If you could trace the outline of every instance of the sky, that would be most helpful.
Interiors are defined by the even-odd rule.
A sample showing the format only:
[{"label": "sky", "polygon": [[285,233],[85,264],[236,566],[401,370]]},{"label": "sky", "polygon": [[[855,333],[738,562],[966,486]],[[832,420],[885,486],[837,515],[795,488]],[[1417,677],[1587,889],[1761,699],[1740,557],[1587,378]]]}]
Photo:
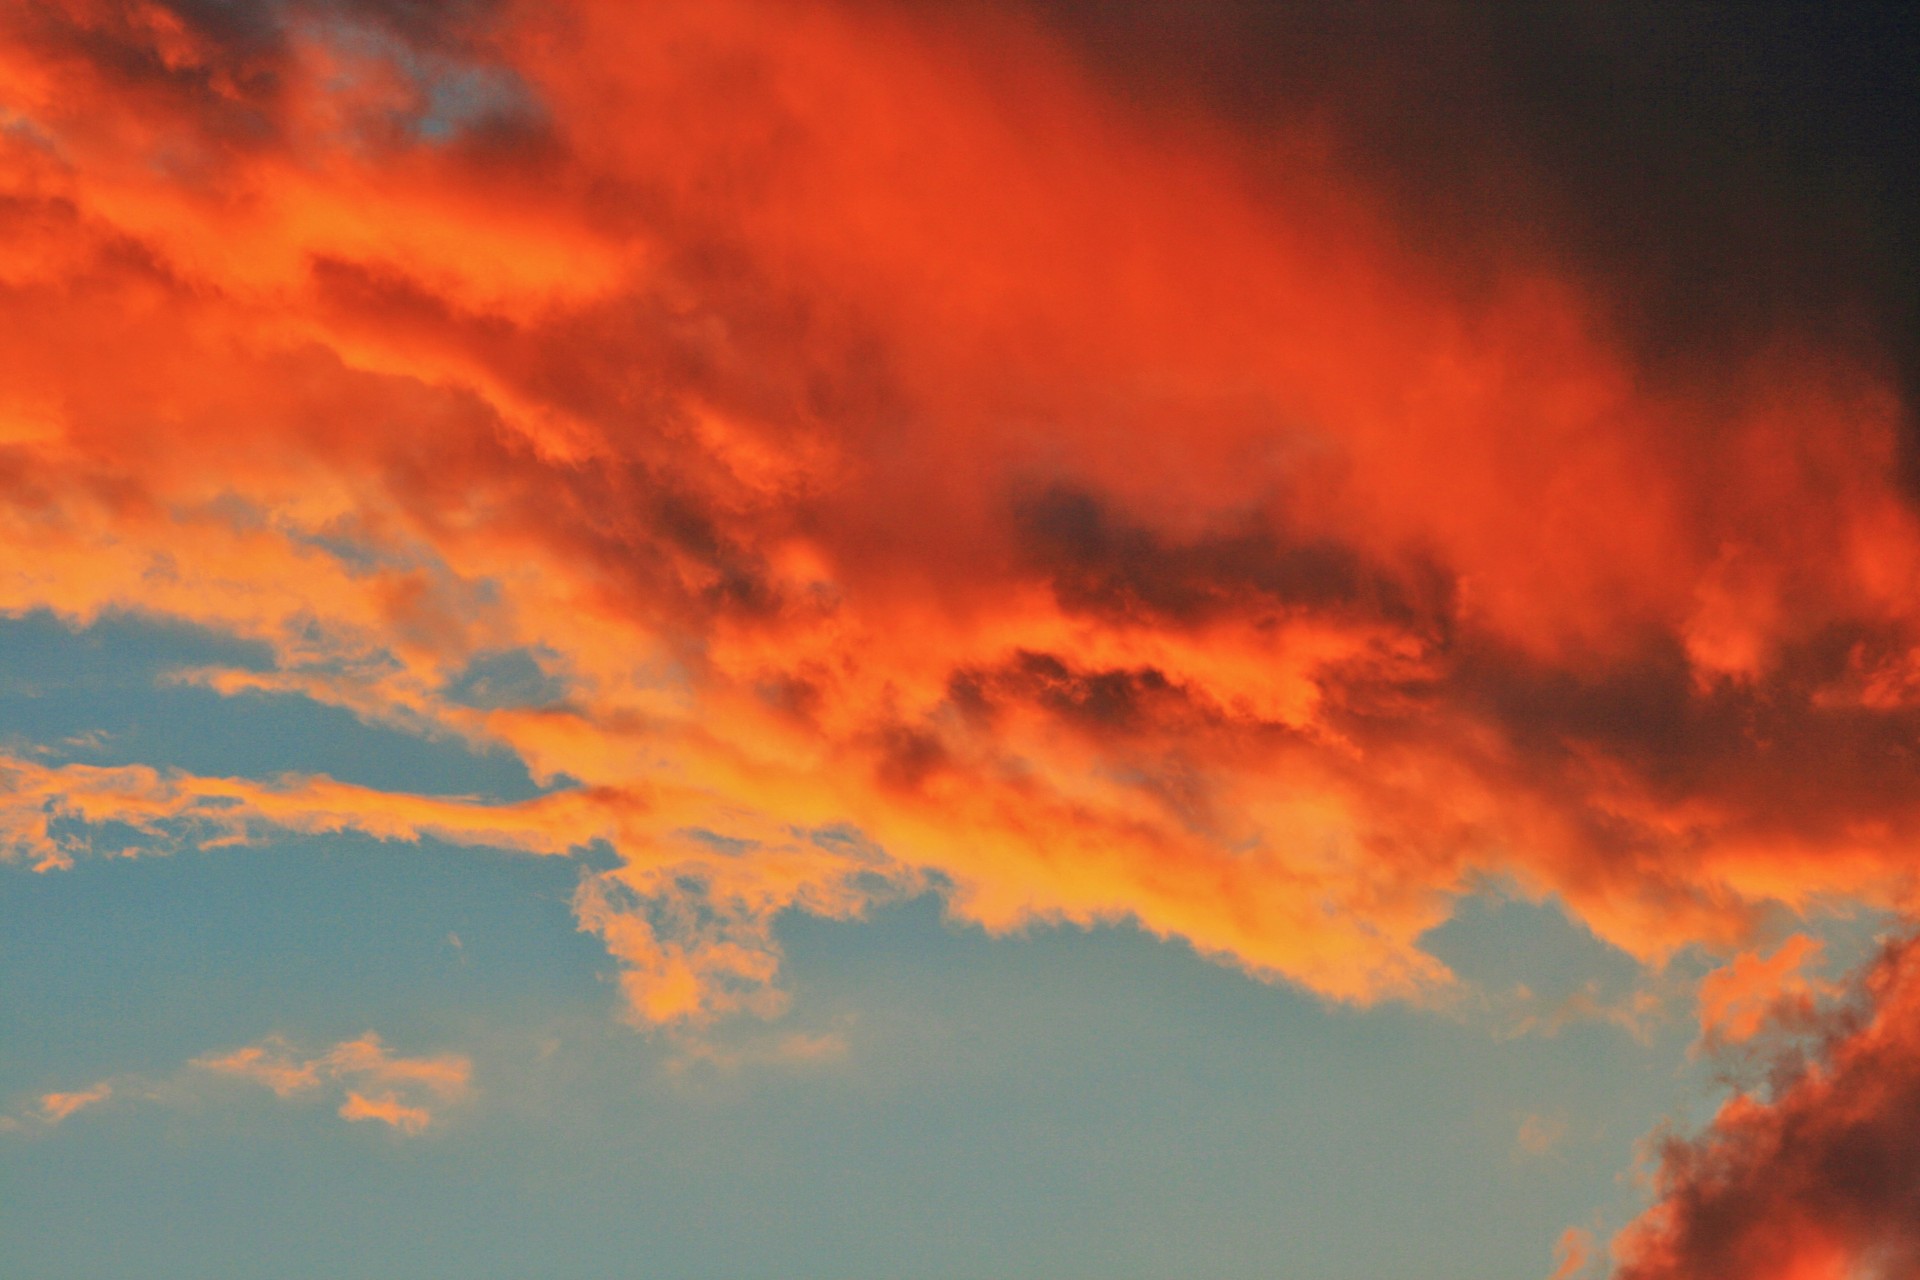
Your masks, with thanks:
[{"label": "sky", "polygon": [[1313,1280],[1905,1280],[1920,1268],[1920,200],[1913,164],[1917,19],[1902,5],[974,0],[13,0],[0,6],[0,1247],[8,1277],[1255,1277]]}]

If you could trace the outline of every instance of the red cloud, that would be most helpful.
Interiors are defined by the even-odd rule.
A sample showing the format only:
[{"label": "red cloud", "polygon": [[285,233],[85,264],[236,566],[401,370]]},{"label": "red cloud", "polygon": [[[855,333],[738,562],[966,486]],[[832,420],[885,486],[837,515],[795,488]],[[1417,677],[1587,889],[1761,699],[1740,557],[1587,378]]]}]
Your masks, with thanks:
[{"label": "red cloud", "polygon": [[1809,1061],[1785,1064],[1769,1098],[1738,1095],[1724,1106],[1705,1134],[1693,1141],[1671,1140],[1664,1150],[1656,1185],[1658,1204],[1614,1243],[1619,1280],[1726,1277],[1742,1280],[1845,1280],[1865,1276],[1899,1277],[1920,1273],[1920,1167],[1912,1157],[1920,1138],[1920,948],[1909,940],[1892,946],[1865,978],[1863,1005],[1833,1018],[1824,1043]]},{"label": "red cloud", "polygon": [[[1763,912],[1832,896],[1911,906],[1920,526],[1898,483],[1899,404],[1872,358],[1791,327],[1739,342],[1711,379],[1654,375],[1615,329],[1595,282],[1552,255],[1447,261],[1409,249],[1409,214],[1337,166],[1315,129],[1278,127],[1261,138],[1114,98],[1035,27],[1005,14],[938,20],[759,2],[510,4],[436,35],[378,20],[352,40],[296,5],[250,25],[111,0],[45,0],[0,17],[0,317],[15,337],[0,358],[0,606],[86,620],[117,610],[188,621],[268,643],[273,671],[196,673],[216,689],[297,692],[403,727],[511,749],[571,793],[517,808],[365,795],[321,781],[273,786],[71,772],[32,776],[40,800],[179,821],[424,834],[552,852],[606,838],[624,862],[583,889],[579,913],[621,959],[638,1016],[667,1021],[768,1006],[780,910],[852,914],[877,897],[939,882],[957,914],[990,927],[1122,919],[1338,999],[1422,998],[1451,979],[1419,942],[1488,873],[1561,900],[1600,935],[1650,960],[1692,943],[1738,946]],[[504,651],[536,655],[550,692],[523,700],[461,697],[474,662]],[[9,839],[56,866],[41,807],[0,811]],[[460,72],[489,87],[457,119],[437,116],[433,77]]]},{"label": "red cloud", "polygon": [[1813,1020],[1816,998],[1837,994],[1835,985],[1804,974],[1804,968],[1818,958],[1823,944],[1805,935],[1794,935],[1767,958],[1748,951],[1738,955],[1728,964],[1708,974],[1700,985],[1700,1014],[1703,1042],[1710,1045],[1736,1044],[1752,1040],[1771,1021],[1804,1022]]}]

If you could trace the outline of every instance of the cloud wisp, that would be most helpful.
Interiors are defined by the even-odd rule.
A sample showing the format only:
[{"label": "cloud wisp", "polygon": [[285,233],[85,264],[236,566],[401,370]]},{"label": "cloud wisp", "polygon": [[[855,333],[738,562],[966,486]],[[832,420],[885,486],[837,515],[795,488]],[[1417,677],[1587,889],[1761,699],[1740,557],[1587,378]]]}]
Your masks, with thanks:
[{"label": "cloud wisp", "polygon": [[346,1121],[376,1121],[407,1137],[422,1134],[451,1108],[473,1100],[472,1061],[462,1053],[410,1056],[395,1053],[372,1031],[315,1054],[304,1054],[279,1034],[230,1051],[208,1053],[190,1061],[183,1070],[162,1081],[127,1074],[103,1080],[83,1088],[43,1093],[32,1105],[0,1117],[0,1132],[33,1132],[55,1128],[80,1112],[113,1104],[205,1105],[209,1082],[234,1081],[269,1089],[279,1100],[337,1102],[336,1114]]},{"label": "cloud wisp", "polygon": [[84,1089],[66,1092],[50,1092],[40,1097],[37,1110],[38,1117],[48,1126],[58,1125],[77,1112],[107,1101],[113,1094],[112,1083],[103,1081]]},{"label": "cloud wisp", "polygon": [[276,1036],[230,1052],[197,1057],[191,1065],[202,1071],[259,1084],[282,1098],[316,1094],[330,1087],[345,1092],[337,1114],[347,1121],[375,1121],[411,1137],[422,1133],[434,1121],[434,1106],[465,1101],[471,1094],[471,1063],[467,1056],[456,1054],[411,1058],[392,1054],[377,1035],[369,1032],[356,1039],[341,1042],[315,1057],[302,1057],[285,1039]]}]

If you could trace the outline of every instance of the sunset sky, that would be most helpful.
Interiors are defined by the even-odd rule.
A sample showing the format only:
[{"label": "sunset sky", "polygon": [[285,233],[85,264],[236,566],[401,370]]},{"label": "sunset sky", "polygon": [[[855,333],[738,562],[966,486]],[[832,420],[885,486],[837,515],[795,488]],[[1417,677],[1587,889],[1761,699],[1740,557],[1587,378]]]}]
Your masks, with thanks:
[{"label": "sunset sky", "polygon": [[1907,5],[1006,0],[0,0],[0,1274],[11,1280],[361,1277],[1472,1280],[1914,1280],[1920,1273],[1920,559],[1920,24]]}]

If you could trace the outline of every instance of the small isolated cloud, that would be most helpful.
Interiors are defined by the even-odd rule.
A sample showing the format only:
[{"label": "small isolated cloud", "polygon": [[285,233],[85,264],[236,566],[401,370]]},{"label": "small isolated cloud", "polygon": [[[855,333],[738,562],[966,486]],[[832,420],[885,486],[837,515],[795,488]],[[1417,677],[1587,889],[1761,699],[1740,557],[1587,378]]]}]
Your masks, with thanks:
[{"label": "small isolated cloud", "polygon": [[1512,1153],[1516,1161],[1540,1160],[1555,1151],[1565,1140],[1568,1130],[1568,1122],[1564,1114],[1556,1113],[1551,1115],[1531,1113],[1522,1117],[1518,1127]]},{"label": "small isolated cloud", "polygon": [[732,1032],[717,1039],[699,1030],[686,1030],[676,1035],[676,1051],[666,1062],[667,1071],[680,1076],[698,1067],[729,1074],[752,1068],[801,1069],[824,1067],[847,1059],[851,1048],[843,1030],[812,1032],[794,1031],[776,1035]]},{"label": "small isolated cloud", "polygon": [[461,1054],[410,1057],[394,1054],[373,1031],[357,1038],[340,1042],[318,1055],[303,1056],[284,1038],[277,1035],[230,1052],[196,1058],[192,1065],[200,1070],[243,1079],[270,1089],[281,1098],[317,1092],[328,1086],[339,1086],[346,1094],[337,1114],[349,1121],[376,1120],[410,1136],[424,1131],[436,1117],[430,1107],[464,1100],[471,1092],[471,1059]]},{"label": "small isolated cloud", "polygon": [[[1501,1039],[1516,1039],[1531,1035],[1553,1038],[1570,1025],[1596,1022],[1617,1027],[1642,1044],[1650,1042],[1654,1027],[1665,1015],[1665,1000],[1659,991],[1643,985],[1620,995],[1608,995],[1598,980],[1590,980],[1577,990],[1546,1009],[1520,1013],[1500,1035]],[[1523,1009],[1534,1004],[1536,998],[1530,990],[1522,986],[1518,991],[1518,1002]]]},{"label": "small isolated cloud", "polygon": [[79,1111],[113,1100],[178,1105],[203,1099],[209,1077],[237,1080],[265,1088],[281,1099],[339,1099],[337,1113],[347,1121],[376,1120],[408,1136],[420,1134],[438,1119],[444,1107],[464,1101],[472,1094],[470,1058],[460,1053],[408,1056],[393,1053],[376,1034],[369,1032],[314,1054],[305,1054],[284,1037],[272,1034],[253,1044],[194,1058],[170,1078],[158,1079],[121,1074],[80,1089],[48,1092],[0,1118],[0,1133],[53,1129]]},{"label": "small isolated cloud", "polygon": [[335,1045],[318,1063],[334,1079],[360,1079],[383,1085],[422,1088],[443,1099],[456,1099],[465,1095],[470,1085],[471,1065],[467,1056],[456,1054],[411,1058],[392,1055],[377,1036],[369,1032],[360,1038]]},{"label": "small isolated cloud", "polygon": [[112,1096],[113,1090],[110,1082],[102,1081],[86,1089],[69,1092],[52,1092],[42,1095],[39,1101],[40,1116],[48,1126],[57,1125],[79,1111],[107,1100]]},{"label": "small isolated cloud", "polygon": [[115,1080],[102,1080],[84,1088],[46,1092],[10,1113],[0,1113],[0,1133],[24,1133],[55,1128],[80,1111],[102,1104],[115,1097],[139,1093],[138,1082],[116,1077],[119,1082],[117,1087]]},{"label": "small isolated cloud", "polygon": [[421,1132],[430,1124],[431,1116],[425,1108],[403,1105],[394,1093],[381,1093],[371,1098],[350,1090],[346,1101],[339,1109],[338,1115],[350,1122],[368,1120],[384,1123],[400,1132],[411,1136]]},{"label": "small isolated cloud", "polygon": [[1556,1244],[1554,1255],[1556,1266],[1548,1280],[1571,1280],[1585,1270],[1594,1257],[1594,1240],[1591,1233],[1581,1228],[1568,1228],[1561,1236]]},{"label": "small isolated cloud", "polygon": [[810,1034],[794,1033],[781,1037],[777,1047],[779,1059],[790,1062],[824,1062],[844,1059],[849,1051],[845,1038],[837,1033]]},{"label": "small isolated cloud", "polygon": [[261,1043],[244,1047],[227,1054],[201,1057],[192,1064],[204,1070],[244,1078],[267,1087],[283,1098],[315,1087],[321,1082],[314,1063],[295,1061],[285,1041],[278,1037],[270,1037]]}]

